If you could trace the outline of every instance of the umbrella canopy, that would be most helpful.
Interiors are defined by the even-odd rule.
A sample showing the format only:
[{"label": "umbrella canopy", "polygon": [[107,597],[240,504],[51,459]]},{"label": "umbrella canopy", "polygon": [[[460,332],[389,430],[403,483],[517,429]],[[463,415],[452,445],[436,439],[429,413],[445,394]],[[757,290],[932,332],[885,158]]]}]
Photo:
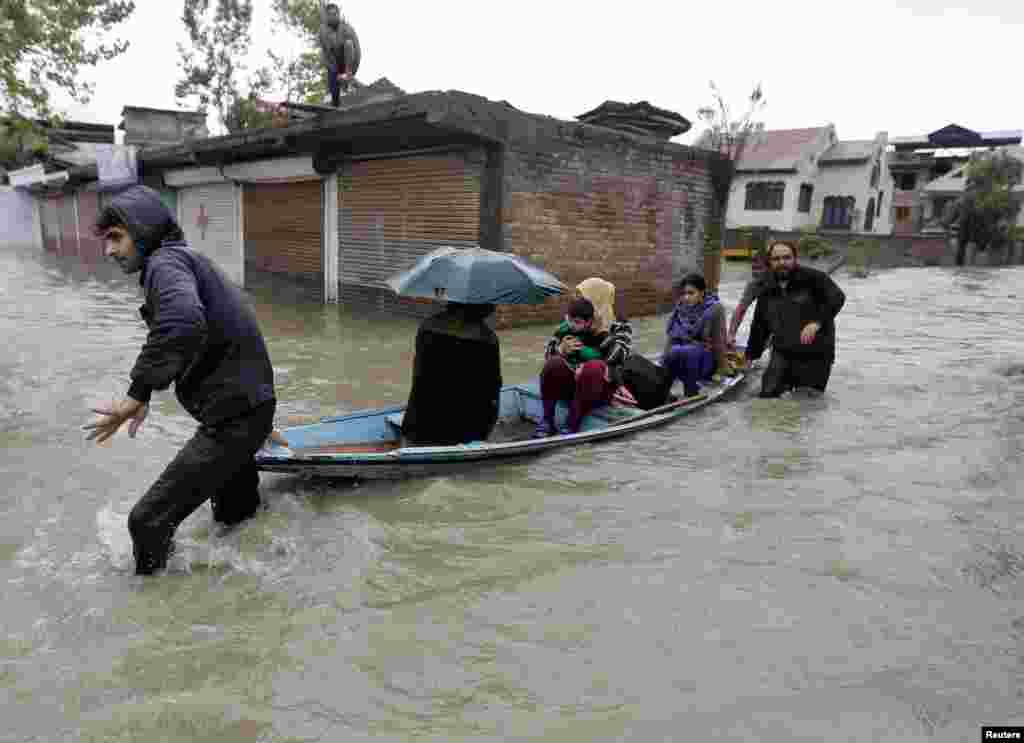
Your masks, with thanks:
[{"label": "umbrella canopy", "polygon": [[477,248],[461,249],[443,246],[419,259],[411,268],[389,278],[386,283],[397,295],[426,298],[469,304],[539,304],[548,297],[566,292],[568,288],[553,275],[532,265],[516,255]]}]

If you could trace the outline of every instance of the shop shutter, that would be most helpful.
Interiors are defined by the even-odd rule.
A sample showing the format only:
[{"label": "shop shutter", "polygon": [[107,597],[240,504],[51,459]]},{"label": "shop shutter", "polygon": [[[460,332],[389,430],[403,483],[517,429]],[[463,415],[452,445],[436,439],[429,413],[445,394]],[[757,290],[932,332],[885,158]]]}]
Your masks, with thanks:
[{"label": "shop shutter", "polygon": [[322,230],[323,220],[322,197],[323,187],[320,179],[283,183],[248,183],[244,185],[244,203],[243,214],[246,263],[256,270],[284,274],[303,279],[312,279],[319,283],[322,275]]},{"label": "shop shutter", "polygon": [[339,268],[340,296],[343,301],[373,302],[382,308],[394,304],[383,282],[387,277],[415,262],[421,256],[441,246],[470,247],[478,245],[480,221],[480,186],[483,158],[481,153],[472,152],[393,159],[358,161],[347,164],[339,180]]},{"label": "shop shutter", "polygon": [[235,185],[230,183],[188,187],[180,190],[179,197],[182,201],[182,218],[181,227],[187,240],[196,251],[208,256],[234,281],[240,285],[244,282],[243,255],[239,241]]},{"label": "shop shutter", "polygon": [[59,252],[60,232],[60,219],[58,202],[56,198],[40,196],[40,203],[42,223],[44,247],[47,251],[54,253]]},{"label": "shop shutter", "polygon": [[80,255],[83,261],[92,263],[103,259],[103,241],[94,235],[93,228],[99,215],[99,194],[94,191],[83,191],[78,192],[79,234]]},{"label": "shop shutter", "polygon": [[73,194],[64,194],[59,198],[60,222],[60,254],[64,256],[77,256],[78,252],[77,233],[77,221],[75,211],[75,199]]}]

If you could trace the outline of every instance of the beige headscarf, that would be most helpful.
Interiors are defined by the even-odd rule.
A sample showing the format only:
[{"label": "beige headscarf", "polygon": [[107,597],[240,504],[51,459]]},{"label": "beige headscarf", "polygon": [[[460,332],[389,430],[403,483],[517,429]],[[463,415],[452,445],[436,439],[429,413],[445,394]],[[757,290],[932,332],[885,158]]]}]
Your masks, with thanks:
[{"label": "beige headscarf", "polygon": [[607,331],[615,320],[614,303],[616,290],[614,284],[597,277],[592,277],[581,282],[575,288],[576,296],[586,298],[594,305],[595,313],[593,331],[599,333]]}]

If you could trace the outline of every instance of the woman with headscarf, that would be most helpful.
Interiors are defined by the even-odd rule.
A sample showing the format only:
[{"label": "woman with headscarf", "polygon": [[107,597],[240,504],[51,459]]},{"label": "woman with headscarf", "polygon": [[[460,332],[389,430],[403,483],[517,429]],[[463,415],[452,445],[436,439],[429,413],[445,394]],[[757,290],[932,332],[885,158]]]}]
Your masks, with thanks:
[{"label": "woman with headscarf", "polygon": [[498,418],[500,391],[502,385],[498,336],[484,321],[496,310],[492,304],[462,304],[449,302],[445,310],[425,320],[417,332],[412,386],[402,425],[402,434],[413,446],[450,445],[487,440]]},{"label": "woman with headscarf", "polygon": [[673,378],[683,382],[685,397],[692,397],[700,393],[698,382],[710,378],[716,369],[721,365],[726,344],[724,308],[715,292],[707,292],[705,279],[700,274],[687,274],[677,285],[680,296],[667,324],[667,341],[662,363],[672,374]]},{"label": "woman with headscarf", "polygon": [[[545,350],[545,363],[540,376],[540,386],[543,403],[543,418],[534,435],[539,437],[578,432],[583,419],[595,406],[609,402],[621,382],[621,367],[631,353],[632,328],[627,320],[617,318],[614,309],[615,285],[600,278],[592,277],[575,286],[574,299],[585,298],[593,305],[594,314],[590,332],[599,338],[597,347],[602,358],[575,364],[568,361],[580,342],[572,335],[554,336],[547,342]],[[558,400],[570,401],[570,410],[565,429],[556,429],[555,412]]]}]

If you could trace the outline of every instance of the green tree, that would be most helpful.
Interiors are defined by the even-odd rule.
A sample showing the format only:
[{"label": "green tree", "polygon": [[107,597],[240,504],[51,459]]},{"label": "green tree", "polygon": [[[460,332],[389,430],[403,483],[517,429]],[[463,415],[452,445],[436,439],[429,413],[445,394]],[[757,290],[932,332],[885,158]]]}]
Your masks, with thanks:
[{"label": "green tree", "polygon": [[261,73],[248,81],[248,90],[243,93],[244,57],[248,53],[251,42],[252,0],[185,0],[182,20],[188,32],[190,45],[178,44],[182,77],[174,86],[177,100],[197,99],[199,110],[206,112],[212,106],[221,124],[229,133],[250,127],[251,123],[243,114],[247,107],[241,102],[262,92],[265,79]]},{"label": "green tree", "polygon": [[1024,172],[1024,163],[1004,150],[993,152],[974,153],[967,165],[965,191],[945,217],[947,227],[955,223],[957,227],[958,247],[956,260],[957,265],[964,265],[967,245],[973,241],[979,251],[1002,247],[1009,241],[1021,204],[1012,190],[1021,183]]},{"label": "green tree", "polygon": [[128,47],[128,41],[109,38],[109,31],[128,18],[135,9],[135,3],[130,0],[0,0],[0,149],[0,162],[6,167],[17,167],[28,163],[46,152],[46,139],[39,121],[57,118],[53,107],[52,94],[62,92],[78,103],[88,103],[95,87],[82,78],[84,70],[122,54]]},{"label": "green tree", "polygon": [[318,36],[320,28],[323,0],[272,0],[276,20],[305,43],[307,48],[297,56],[289,58],[269,52],[273,69],[277,71],[275,82],[277,88],[284,91],[286,100],[310,103],[321,103],[327,94],[326,80],[319,53]]}]

